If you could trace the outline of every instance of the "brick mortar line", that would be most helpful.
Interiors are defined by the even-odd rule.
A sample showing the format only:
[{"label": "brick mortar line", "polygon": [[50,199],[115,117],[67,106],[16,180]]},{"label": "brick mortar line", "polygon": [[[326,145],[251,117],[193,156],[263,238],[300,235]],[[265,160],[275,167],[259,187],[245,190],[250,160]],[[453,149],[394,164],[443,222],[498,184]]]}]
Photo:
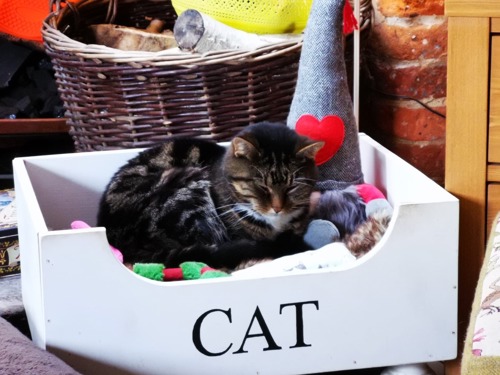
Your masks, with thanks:
[{"label": "brick mortar line", "polygon": [[408,28],[418,26],[427,26],[429,27],[442,25],[447,22],[447,18],[441,15],[425,16],[405,17],[385,16],[381,15],[380,19],[376,19],[375,24],[384,23],[390,26],[396,26]]},{"label": "brick mortar line", "polygon": [[[396,102],[400,104],[397,106],[401,108],[412,109],[426,109],[422,105],[418,103],[411,99],[401,98],[396,98],[376,97],[377,102],[381,104],[392,104]],[[425,98],[418,98],[418,100],[422,102],[428,106],[435,109],[442,108],[446,108],[446,97],[436,98],[430,97]]]},{"label": "brick mortar line", "polygon": [[413,60],[400,60],[387,58],[376,56],[371,56],[369,60],[378,65],[379,67],[384,66],[389,66],[393,70],[401,70],[409,68],[421,68],[423,69],[428,68],[430,69],[438,67],[446,67],[447,65],[446,55],[441,58],[420,58]]},{"label": "brick mortar line", "polygon": [[402,138],[392,135],[391,137],[391,141],[392,143],[396,143],[402,145],[416,145],[422,148],[431,145],[441,145],[445,146],[446,142],[445,138],[441,139],[429,140],[423,141],[414,140],[410,140]]}]

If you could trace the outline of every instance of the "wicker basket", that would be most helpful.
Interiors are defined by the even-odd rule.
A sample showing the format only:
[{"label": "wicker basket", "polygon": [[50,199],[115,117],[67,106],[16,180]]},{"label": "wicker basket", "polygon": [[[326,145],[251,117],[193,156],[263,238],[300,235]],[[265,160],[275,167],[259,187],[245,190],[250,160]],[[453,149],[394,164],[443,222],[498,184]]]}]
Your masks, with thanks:
[{"label": "wicker basket", "polygon": [[301,47],[301,39],[268,45],[251,52],[239,51],[219,51],[202,55],[169,51],[153,52],[123,51],[99,45],[86,43],[85,34],[88,24],[113,23],[144,28],[152,17],[163,18],[169,28],[173,27],[176,15],[169,0],[81,0],[62,7],[56,4],[57,10],[49,15],[43,24],[42,31],[46,52],[53,62],[58,89],[67,111],[66,116],[77,151],[102,150],[150,146],[172,137],[185,135],[210,138],[219,141],[227,140],[246,125],[264,120],[285,121],[294,91]]}]

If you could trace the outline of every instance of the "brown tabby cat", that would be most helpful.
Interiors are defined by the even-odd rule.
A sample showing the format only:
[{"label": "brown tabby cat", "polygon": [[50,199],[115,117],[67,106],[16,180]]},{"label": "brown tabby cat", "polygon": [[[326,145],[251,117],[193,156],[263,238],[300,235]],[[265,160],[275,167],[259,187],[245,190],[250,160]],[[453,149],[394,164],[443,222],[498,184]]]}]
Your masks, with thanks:
[{"label": "brown tabby cat", "polygon": [[123,252],[125,263],[160,262],[168,267],[177,266],[184,261],[199,261],[218,268],[233,269],[249,261],[275,258],[307,250],[301,236],[307,225],[310,197],[318,177],[314,157],[323,144],[298,135],[283,124],[261,123],[246,128],[234,138],[227,148],[210,141],[195,139],[176,139],[143,151],[118,170],[111,180],[102,197],[98,217],[98,225],[106,227],[109,242]]}]

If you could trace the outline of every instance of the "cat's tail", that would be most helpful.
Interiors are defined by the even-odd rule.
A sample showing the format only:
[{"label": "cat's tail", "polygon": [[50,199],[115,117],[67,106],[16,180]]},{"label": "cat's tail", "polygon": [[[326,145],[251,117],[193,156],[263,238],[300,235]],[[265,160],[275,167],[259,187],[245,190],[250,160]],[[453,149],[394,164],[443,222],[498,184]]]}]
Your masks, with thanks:
[{"label": "cat's tail", "polygon": [[212,267],[230,270],[240,269],[252,264],[262,261],[275,259],[280,257],[294,254],[308,250],[310,250],[310,246],[305,243],[302,237],[290,231],[279,234],[278,237],[272,240],[253,240],[243,239],[227,242],[217,247],[217,249],[210,254],[210,258],[205,262]]},{"label": "cat's tail", "polygon": [[[242,265],[255,263],[264,260],[276,259],[283,256],[295,254],[303,251],[310,250],[310,246],[306,244],[301,236],[300,236],[291,231],[282,233],[276,238],[272,240],[259,240],[259,241],[244,239],[229,241],[219,245],[211,245],[197,244],[186,247],[174,246],[169,251],[166,259],[155,259],[155,261],[163,263],[167,267],[178,267],[181,263],[191,261],[200,262],[204,263],[213,268],[229,271],[237,269],[242,267]],[[148,252],[150,256],[153,252],[149,249]]]}]

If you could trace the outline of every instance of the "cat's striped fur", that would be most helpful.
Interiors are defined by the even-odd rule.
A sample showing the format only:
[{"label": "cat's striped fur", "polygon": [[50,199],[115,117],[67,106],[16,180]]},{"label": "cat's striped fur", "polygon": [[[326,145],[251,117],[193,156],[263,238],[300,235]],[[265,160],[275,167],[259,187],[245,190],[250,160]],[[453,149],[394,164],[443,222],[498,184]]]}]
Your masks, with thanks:
[{"label": "cat's striped fur", "polygon": [[143,151],[120,169],[111,180],[102,197],[98,217],[98,225],[106,227],[109,242],[122,251],[126,262],[160,262],[168,266],[175,266],[184,261],[202,261],[212,266],[232,269],[245,262],[282,256],[306,250],[302,235],[308,221],[310,195],[316,182],[317,174],[314,158],[322,143],[300,136],[282,124],[262,123],[248,127],[235,137],[227,148],[210,141],[195,139],[177,139]]}]

